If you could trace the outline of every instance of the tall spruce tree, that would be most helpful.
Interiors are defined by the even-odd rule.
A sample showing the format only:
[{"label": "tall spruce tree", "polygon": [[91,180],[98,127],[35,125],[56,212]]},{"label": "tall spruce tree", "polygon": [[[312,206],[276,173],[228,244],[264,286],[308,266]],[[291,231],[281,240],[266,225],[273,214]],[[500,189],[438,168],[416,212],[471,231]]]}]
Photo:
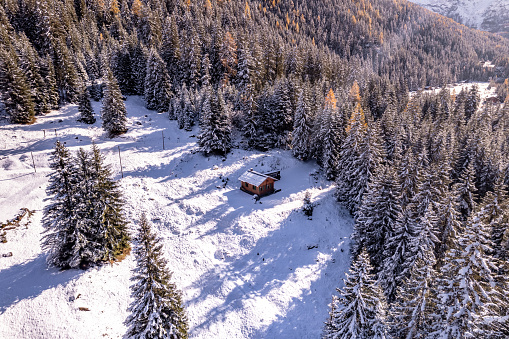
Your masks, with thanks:
[{"label": "tall spruce tree", "polygon": [[114,261],[117,257],[126,253],[130,246],[127,228],[127,222],[124,215],[124,201],[118,183],[113,179],[110,167],[104,164],[104,158],[96,144],[93,144],[91,155],[91,171],[93,174],[93,185],[94,207],[96,226],[96,242],[99,243],[103,253],[103,260],[108,261]]},{"label": "tall spruce tree", "polygon": [[83,122],[87,124],[94,124],[96,121],[91,104],[89,91],[88,90],[84,85],[80,92],[78,100],[78,107],[80,114],[80,116],[79,121]]},{"label": "tall spruce tree", "polygon": [[448,251],[445,259],[446,263],[441,270],[441,275],[438,280],[438,306],[435,314],[433,334],[441,338],[462,338],[477,337],[486,338],[495,337],[500,338],[504,336],[498,331],[503,330],[500,322],[504,321],[505,311],[508,306],[506,289],[501,290],[496,283],[495,276],[498,268],[496,259],[491,256],[492,246],[488,227],[483,221],[484,210],[474,212],[469,218],[464,231],[460,236],[455,247]]},{"label": "tall spruce tree", "polygon": [[369,262],[367,251],[363,250],[352,264],[342,289],[338,289],[339,297],[334,296],[329,314],[330,317],[326,323],[322,337],[323,339],[350,338],[387,338],[386,332],[385,317],[386,306],[382,290],[371,273],[373,269]]},{"label": "tall spruce tree", "polygon": [[43,240],[43,248],[49,252],[47,260],[49,265],[65,269],[70,268],[77,268],[83,265],[88,265],[95,256],[95,247],[89,240],[92,229],[90,224],[83,220],[81,212],[87,208],[81,204],[78,184],[80,183],[77,168],[68,150],[64,145],[57,141],[55,150],[52,154],[50,166],[54,171],[50,176],[47,192],[51,197],[52,202],[44,208],[43,226],[46,233]]},{"label": "tall spruce tree", "polygon": [[421,219],[417,227],[417,235],[412,242],[414,261],[410,268],[408,278],[404,279],[401,288],[398,289],[398,295],[396,304],[393,310],[395,332],[399,338],[425,338],[431,329],[432,321],[432,315],[436,308],[437,301],[434,280],[437,274],[434,268],[436,261],[434,254],[434,250],[435,244],[438,240],[434,232],[434,217],[432,212],[429,208]]},{"label": "tall spruce tree", "polygon": [[129,307],[130,314],[125,322],[128,327],[127,338],[162,338],[183,339],[188,338],[188,325],[181,294],[171,280],[172,273],[167,268],[167,262],[163,257],[161,239],[157,238],[144,214],[140,218],[139,230],[135,240],[134,254],[138,265],[134,270],[135,275],[131,279],[134,283],[131,288],[134,300]]},{"label": "tall spruce tree", "polygon": [[212,90],[205,100],[203,107],[201,119],[201,132],[199,138],[200,150],[206,155],[213,153],[223,155],[229,152],[231,145],[231,125],[225,103],[221,91]]},{"label": "tall spruce tree", "polygon": [[154,48],[152,48],[147,62],[147,66],[145,82],[145,91],[144,95],[147,109],[156,110],[159,112],[167,111],[171,96],[171,80],[166,69],[164,62]]},{"label": "tall spruce tree", "polygon": [[295,115],[293,132],[292,135],[292,148],[294,156],[301,160],[307,160],[310,156],[311,141],[311,137],[312,129],[310,121],[310,112],[306,96],[305,89],[303,89],[300,94]]},{"label": "tall spruce tree", "polygon": [[382,147],[381,139],[379,131],[379,124],[375,123],[369,128],[365,121],[364,114],[359,103],[354,110],[347,126],[347,135],[341,148],[339,169],[340,167],[340,173],[337,180],[338,188],[337,194],[339,199],[353,215],[356,215],[361,204],[371,178],[377,167],[381,164],[385,157]]},{"label": "tall spruce tree", "polygon": [[26,78],[18,65],[17,58],[14,51],[4,50],[0,43],[0,88],[1,98],[5,106],[5,109],[12,123],[28,124],[35,121],[35,108],[32,95]]},{"label": "tall spruce tree", "polygon": [[354,232],[352,236],[354,241],[354,254],[358,254],[361,248],[365,247],[369,253],[371,263],[374,267],[376,272],[380,271],[384,258],[384,250],[387,241],[396,231],[398,227],[396,224],[401,216],[402,212],[399,201],[399,189],[394,168],[387,166],[381,165],[375,174],[372,183],[368,184],[368,189],[359,210]]},{"label": "tall spruce tree", "polygon": [[127,132],[127,113],[120,89],[111,71],[107,70],[107,82],[104,96],[102,104],[101,115],[103,120],[102,125],[104,130],[108,132],[110,137],[114,137]]}]

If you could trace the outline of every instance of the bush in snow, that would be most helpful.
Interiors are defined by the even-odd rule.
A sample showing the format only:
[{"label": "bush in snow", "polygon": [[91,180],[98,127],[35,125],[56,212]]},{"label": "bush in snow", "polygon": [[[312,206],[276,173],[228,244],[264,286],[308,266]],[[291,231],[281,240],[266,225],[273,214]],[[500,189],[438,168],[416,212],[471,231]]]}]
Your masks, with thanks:
[{"label": "bush in snow", "polygon": [[132,313],[124,323],[129,327],[126,338],[164,338],[179,339],[188,338],[188,326],[184,308],[182,304],[181,295],[174,284],[170,282],[172,273],[166,269],[167,261],[162,257],[160,239],[153,233],[144,213],[141,217],[139,230],[135,242],[134,252],[136,257],[137,265],[134,271],[136,275],[131,279],[135,282],[131,287],[134,300],[130,305],[128,310]]},{"label": "bush in snow", "polygon": [[308,191],[306,191],[304,198],[304,202],[303,211],[306,216],[310,217],[312,216],[315,205],[315,204],[311,202],[311,193]]}]

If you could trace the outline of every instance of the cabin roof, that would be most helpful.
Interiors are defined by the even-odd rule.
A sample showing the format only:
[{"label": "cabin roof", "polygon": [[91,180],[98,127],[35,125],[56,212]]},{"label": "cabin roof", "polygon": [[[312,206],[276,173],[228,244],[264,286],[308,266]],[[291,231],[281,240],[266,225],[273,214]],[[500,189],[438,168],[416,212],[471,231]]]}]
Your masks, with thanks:
[{"label": "cabin roof", "polygon": [[261,185],[267,178],[270,178],[276,181],[278,180],[274,178],[265,174],[260,173],[250,169],[240,176],[239,179],[240,181],[249,183],[249,184],[257,186]]}]

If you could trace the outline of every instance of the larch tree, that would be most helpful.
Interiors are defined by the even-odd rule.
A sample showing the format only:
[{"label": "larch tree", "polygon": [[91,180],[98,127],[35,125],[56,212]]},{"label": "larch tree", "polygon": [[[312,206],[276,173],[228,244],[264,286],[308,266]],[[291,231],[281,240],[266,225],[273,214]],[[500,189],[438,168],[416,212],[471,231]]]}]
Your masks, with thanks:
[{"label": "larch tree", "polygon": [[188,325],[187,318],[182,300],[181,293],[171,281],[172,274],[167,268],[167,261],[163,258],[161,239],[156,237],[144,213],[141,217],[138,233],[135,239],[134,252],[137,264],[134,270],[134,276],[130,279],[135,283],[131,286],[133,301],[127,310],[131,313],[124,323],[128,326],[127,338],[145,339],[160,338],[183,339],[188,338]]}]

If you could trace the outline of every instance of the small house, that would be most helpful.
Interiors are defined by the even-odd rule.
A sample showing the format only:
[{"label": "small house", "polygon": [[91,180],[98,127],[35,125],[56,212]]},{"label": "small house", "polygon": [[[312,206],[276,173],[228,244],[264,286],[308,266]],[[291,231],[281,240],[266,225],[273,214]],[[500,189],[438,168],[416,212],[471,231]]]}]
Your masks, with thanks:
[{"label": "small house", "polygon": [[239,181],[241,181],[241,190],[250,194],[256,194],[259,196],[264,196],[275,192],[274,183],[280,179],[280,172],[276,172],[264,174],[257,172],[252,169],[250,169],[243,174],[239,177]]}]

